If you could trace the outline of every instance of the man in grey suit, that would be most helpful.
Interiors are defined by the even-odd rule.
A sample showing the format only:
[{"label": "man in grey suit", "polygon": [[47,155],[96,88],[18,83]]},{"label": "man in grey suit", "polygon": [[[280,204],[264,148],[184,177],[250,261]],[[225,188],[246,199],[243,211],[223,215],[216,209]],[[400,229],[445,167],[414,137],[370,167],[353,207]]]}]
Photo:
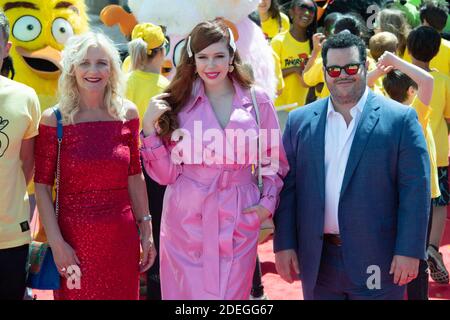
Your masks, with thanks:
[{"label": "man in grey suit", "polygon": [[274,242],[277,271],[283,279],[291,283],[299,273],[305,299],[402,299],[405,293],[405,285],[417,276],[420,259],[425,259],[425,247],[430,198],[430,169],[426,143],[414,109],[373,93],[367,86],[366,79],[368,67],[365,44],[361,39],[347,32],[342,32],[330,38],[323,44],[322,53],[326,83],[332,97],[320,100],[290,113],[283,139],[291,170],[285,179],[279,206],[274,217],[276,228]]}]

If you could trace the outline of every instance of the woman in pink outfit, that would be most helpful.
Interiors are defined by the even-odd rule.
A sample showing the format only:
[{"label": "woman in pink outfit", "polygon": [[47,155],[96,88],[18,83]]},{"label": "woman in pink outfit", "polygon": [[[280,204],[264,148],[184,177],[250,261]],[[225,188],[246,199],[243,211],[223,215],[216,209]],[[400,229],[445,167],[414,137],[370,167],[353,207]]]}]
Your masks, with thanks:
[{"label": "woman in pink outfit", "polygon": [[[176,75],[166,92],[152,100],[143,120],[142,153],[145,167],[150,176],[161,184],[168,185],[164,200],[161,228],[160,260],[162,299],[249,299],[256,257],[258,236],[261,222],[271,217],[277,205],[278,198],[288,166],[275,111],[270,98],[263,92],[255,90],[260,112],[260,125],[257,120],[250,91],[252,83],[249,76],[243,71],[231,31],[221,19],[201,23],[194,28],[187,40]],[[261,195],[256,180],[258,129],[262,148],[263,179],[264,187]]]}]

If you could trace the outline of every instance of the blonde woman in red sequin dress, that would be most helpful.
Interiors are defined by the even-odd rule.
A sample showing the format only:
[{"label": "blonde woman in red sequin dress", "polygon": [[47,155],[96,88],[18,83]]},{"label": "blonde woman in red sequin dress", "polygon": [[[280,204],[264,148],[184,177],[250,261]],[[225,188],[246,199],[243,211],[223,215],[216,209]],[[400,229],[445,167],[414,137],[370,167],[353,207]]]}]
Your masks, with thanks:
[{"label": "blonde woman in red sequin dress", "polygon": [[[56,219],[52,198],[52,188],[55,177],[57,153],[56,118],[51,109],[44,112],[39,129],[40,133],[36,143],[36,171],[35,176],[37,201],[41,219],[54,255],[55,262],[61,274],[61,289],[54,292],[56,299],[64,300],[69,299],[139,299],[139,273],[148,270],[153,263],[156,255],[153,242],[146,189],[139,158],[138,141],[139,121],[137,109],[131,102],[123,99],[120,92],[121,78],[119,54],[110,40],[101,34],[88,33],[83,35],[70,38],[63,53],[62,72],[59,85],[60,95],[59,108],[63,117],[64,133],[61,150],[60,175],[59,215]],[[78,267],[82,273],[78,283],[67,277]],[[140,245],[143,252],[140,259]]]}]

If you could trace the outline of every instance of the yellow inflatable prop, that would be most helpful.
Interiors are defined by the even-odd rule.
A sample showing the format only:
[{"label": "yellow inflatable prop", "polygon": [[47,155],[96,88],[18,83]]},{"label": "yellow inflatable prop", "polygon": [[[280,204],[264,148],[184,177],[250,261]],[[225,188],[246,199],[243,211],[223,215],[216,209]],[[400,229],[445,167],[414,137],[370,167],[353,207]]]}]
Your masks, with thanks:
[{"label": "yellow inflatable prop", "polygon": [[11,35],[10,40],[13,44],[10,54],[13,59],[16,72],[15,80],[23,83],[35,89],[39,97],[42,110],[54,105],[56,101],[57,82],[60,74],[60,66],[61,52],[66,42],[70,36],[86,32],[89,28],[86,7],[84,0],[28,0],[24,1],[8,0],[0,0],[0,8],[4,11],[10,22],[11,28]]}]

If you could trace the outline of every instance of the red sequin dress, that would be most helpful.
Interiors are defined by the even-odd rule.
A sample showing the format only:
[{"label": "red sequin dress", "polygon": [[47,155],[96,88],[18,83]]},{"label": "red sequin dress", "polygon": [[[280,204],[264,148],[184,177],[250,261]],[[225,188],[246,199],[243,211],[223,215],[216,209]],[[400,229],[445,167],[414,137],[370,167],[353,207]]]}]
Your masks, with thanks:
[{"label": "red sequin dress", "polygon": [[[128,192],[128,177],[141,173],[139,153],[139,119],[124,122],[119,121],[91,122],[64,126],[64,134],[61,151],[60,172],[61,179],[59,200],[60,210],[58,221],[64,240],[74,249],[80,261],[81,274],[80,289],[68,289],[66,278],[61,280],[61,289],[54,292],[56,300],[90,300],[97,299],[130,300],[139,298],[139,269],[140,245],[137,226],[132,212],[130,198]],[[35,150],[36,161],[35,182],[53,186],[56,169],[57,147],[56,128],[40,125]]]}]

